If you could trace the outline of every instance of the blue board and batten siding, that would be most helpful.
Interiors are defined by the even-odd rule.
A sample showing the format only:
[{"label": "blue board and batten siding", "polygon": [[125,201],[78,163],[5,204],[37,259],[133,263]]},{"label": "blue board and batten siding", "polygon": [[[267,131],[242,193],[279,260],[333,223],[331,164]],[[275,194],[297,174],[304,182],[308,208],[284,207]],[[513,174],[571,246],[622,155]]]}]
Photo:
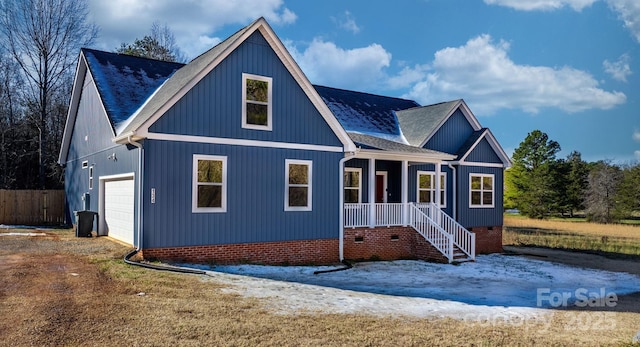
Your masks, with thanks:
[{"label": "blue board and batten siding", "polygon": [[[228,145],[156,140],[145,140],[144,212],[144,248],[320,239],[337,239],[339,235],[339,162],[344,153],[313,150],[273,148],[241,145]],[[303,91],[261,35],[257,31],[217,66],[149,128],[149,132],[217,137],[330,146],[341,149],[342,144]],[[227,181],[226,212],[212,213],[192,213],[193,154],[225,156],[227,161]],[[272,101],[273,131],[242,129],[242,73],[272,77],[273,88]],[[312,211],[285,211],[285,159],[312,160]],[[155,190],[155,202],[151,204],[150,191]]]},{"label": "blue board and batten siding", "polygon": [[[260,33],[256,32],[233,52],[150,127],[149,132],[256,140],[336,146],[343,146],[301,88]],[[272,78],[272,103],[273,131],[262,131],[242,128],[242,73],[258,75]]]},{"label": "blue board and batten siding", "polygon": [[[458,198],[457,221],[466,228],[503,226],[503,168],[467,166],[459,166],[457,170],[458,192]],[[474,208],[470,207],[470,174],[494,174],[494,208]]]},{"label": "blue board and batten siding", "polygon": [[447,153],[456,153],[471,135],[475,131],[460,109],[458,109],[452,114],[423,147],[427,149],[430,149]]},{"label": "blue board and batten siding", "polygon": [[[148,248],[199,245],[338,238],[339,194],[339,173],[337,169],[342,153],[278,149],[244,146],[233,146],[147,140],[145,154],[145,193],[155,189],[155,203],[150,203],[149,194],[145,194],[145,230],[153,230],[144,235],[144,247]],[[192,198],[193,154],[225,156],[227,160],[227,212],[213,213],[192,213]],[[284,211],[285,187],[285,159],[299,159],[312,161],[312,211]]]},{"label": "blue board and batten siding", "polygon": [[[113,134],[112,127],[106,115],[96,88],[88,73],[86,74],[76,117],[72,135],[68,153],[65,164],[65,183],[67,218],[67,223],[75,223],[73,217],[73,211],[83,210],[84,204],[82,197],[85,193],[89,193],[90,199],[90,210],[98,212],[100,190],[99,177],[117,175],[125,173],[134,173],[137,180],[138,162],[138,152],[137,148],[124,145],[117,145],[112,142]],[[89,190],[89,169],[93,165],[93,188]],[[81,164],[87,161],[88,167],[83,169]],[[115,154],[116,160],[107,158]],[[97,225],[94,225],[94,230],[97,230]],[[137,212],[133,218],[137,218]]]},{"label": "blue board and batten siding", "polygon": [[501,159],[493,149],[486,138],[483,138],[475,147],[469,154],[466,158],[466,161],[471,162],[486,163],[503,164]]}]

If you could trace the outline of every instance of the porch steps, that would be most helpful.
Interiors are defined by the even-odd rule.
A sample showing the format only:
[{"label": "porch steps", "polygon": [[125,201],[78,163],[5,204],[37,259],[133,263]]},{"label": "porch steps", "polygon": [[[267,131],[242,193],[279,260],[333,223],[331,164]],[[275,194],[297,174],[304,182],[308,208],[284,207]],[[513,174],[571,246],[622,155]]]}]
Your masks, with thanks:
[{"label": "porch steps", "polygon": [[453,255],[453,259],[452,262],[457,263],[459,263],[473,261],[475,260],[471,258],[458,247],[459,246],[454,245]]}]

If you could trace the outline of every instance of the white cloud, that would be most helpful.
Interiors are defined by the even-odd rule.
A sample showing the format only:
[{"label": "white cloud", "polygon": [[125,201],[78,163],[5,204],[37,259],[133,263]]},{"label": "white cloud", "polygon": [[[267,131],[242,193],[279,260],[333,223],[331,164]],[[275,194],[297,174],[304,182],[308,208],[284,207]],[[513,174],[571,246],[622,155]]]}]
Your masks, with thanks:
[{"label": "white cloud", "polygon": [[624,23],[625,27],[629,30],[636,40],[640,43],[640,1],[636,0],[607,0],[610,7],[616,12],[620,18]]},{"label": "white cloud", "polygon": [[142,0],[89,0],[90,17],[101,29],[99,40],[100,49],[113,50],[124,42],[130,42],[149,33],[152,23],[160,18],[160,24],[167,24],[174,33],[177,45],[184,51],[189,58],[193,58],[211,47],[213,43],[220,42],[220,39],[213,35],[215,31],[227,24],[239,24],[244,25],[257,18],[264,16],[271,24],[282,25],[295,22],[297,18],[296,14],[284,6],[284,0],[249,0],[241,1],[215,0],[208,0],[184,2],[169,0],[146,1]]},{"label": "white cloud", "polygon": [[626,101],[626,96],[620,92],[609,92],[598,87],[598,81],[589,73],[569,67],[555,68],[540,66],[518,65],[508,56],[509,43],[502,41],[494,43],[489,35],[482,35],[470,40],[463,46],[445,48],[435,53],[432,70],[424,79],[415,84],[407,96],[425,104],[461,98],[472,104],[473,109],[480,114],[490,114],[502,109],[521,109],[526,112],[537,113],[543,108],[558,108],[568,112],[577,112],[590,109],[609,109]]},{"label": "white cloud", "polygon": [[411,87],[415,83],[416,83],[425,78],[430,68],[428,65],[416,65],[412,67],[405,66],[396,76],[392,76],[388,78],[386,84],[389,89],[399,89]]},{"label": "white cloud", "polygon": [[637,160],[640,160],[640,150],[636,150],[635,152],[634,150],[634,155]]},{"label": "white cloud", "polygon": [[351,13],[347,11],[346,10],[344,14],[337,17],[332,17],[332,20],[341,28],[351,32],[355,34],[357,34],[361,29],[357,24]]},{"label": "white cloud", "polygon": [[375,43],[365,47],[350,49],[345,49],[338,47],[332,42],[328,42],[316,38],[301,52],[291,41],[286,41],[285,45],[312,83],[350,89],[369,89],[372,84],[380,82],[384,77],[384,69],[390,65],[391,55],[380,45]]},{"label": "white cloud", "polygon": [[630,66],[630,56],[627,54],[623,54],[617,61],[613,62],[606,60],[603,62],[603,66],[606,73],[616,80],[620,81],[625,82],[627,81],[627,77],[631,75],[632,73]]},{"label": "white cloud", "polygon": [[[570,7],[576,11],[580,11],[585,8],[600,0],[484,0],[485,4],[509,7],[518,10],[526,11],[545,10],[556,10],[566,6]],[[624,26],[629,30],[636,40],[640,43],[640,0],[604,0],[613,11],[617,13],[620,19],[624,22]]]},{"label": "white cloud", "polygon": [[568,6],[577,11],[581,11],[582,9],[591,5],[598,0],[484,0],[485,3],[491,5],[496,5],[508,7],[518,10],[532,11],[533,10],[553,10]]},{"label": "white cloud", "polygon": [[633,134],[632,137],[633,140],[637,142],[640,142],[640,130],[636,129]]}]

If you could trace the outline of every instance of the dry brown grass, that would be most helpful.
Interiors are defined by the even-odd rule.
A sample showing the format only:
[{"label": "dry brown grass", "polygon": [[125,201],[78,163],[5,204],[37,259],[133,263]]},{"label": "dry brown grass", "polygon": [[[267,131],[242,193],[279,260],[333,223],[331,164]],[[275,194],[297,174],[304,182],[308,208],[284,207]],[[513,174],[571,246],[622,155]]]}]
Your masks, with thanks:
[{"label": "dry brown grass", "polygon": [[640,225],[612,224],[602,224],[585,222],[552,220],[542,220],[506,215],[504,219],[504,224],[507,228],[511,227],[524,228],[536,228],[568,232],[584,235],[601,237],[604,236],[626,238],[634,239],[640,241]]},{"label": "dry brown grass", "polygon": [[45,238],[3,237],[0,241],[0,345],[7,346],[94,346],[130,345],[135,346],[372,346],[526,346],[536,345],[561,346],[626,345],[639,329],[640,313],[558,311],[547,320],[506,324],[500,320],[479,322],[449,319],[413,319],[398,317],[379,317],[367,315],[313,314],[284,315],[271,313],[263,301],[226,293],[222,285],[202,276],[162,272],[126,265],[120,259],[127,249],[106,239],[78,239],[71,237],[69,231],[58,231]]}]

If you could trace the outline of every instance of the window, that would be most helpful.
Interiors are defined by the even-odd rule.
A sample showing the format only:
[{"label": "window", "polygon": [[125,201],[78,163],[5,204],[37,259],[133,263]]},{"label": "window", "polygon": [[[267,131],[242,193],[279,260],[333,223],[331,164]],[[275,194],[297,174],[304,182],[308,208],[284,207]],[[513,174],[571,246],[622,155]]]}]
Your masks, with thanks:
[{"label": "window", "polygon": [[243,81],[242,90],[243,99],[242,112],[242,128],[264,130],[272,130],[272,106],[271,102],[272,94],[272,78],[248,74],[242,74]]},{"label": "window", "polygon": [[[418,176],[417,191],[417,203],[426,203],[435,202],[435,194],[436,190],[435,183],[435,172],[418,171],[417,176]],[[440,175],[440,207],[446,207],[446,173],[441,172]]]},{"label": "window", "polygon": [[227,185],[226,174],[227,170],[226,165],[226,157],[220,156],[198,155],[193,155],[192,212],[226,212],[226,191]]},{"label": "window", "polygon": [[90,190],[93,189],[94,171],[94,166],[90,166],[92,167],[89,167],[89,188]]},{"label": "window", "polygon": [[470,207],[481,208],[490,208],[494,207],[494,174],[470,174]]},{"label": "window", "polygon": [[285,211],[311,211],[312,207],[312,162],[307,160],[290,160],[288,158],[285,162],[285,185],[286,189],[285,194]]},{"label": "window", "polygon": [[88,168],[89,164],[88,166],[88,161],[83,161],[82,164],[82,169],[84,169]]},{"label": "window", "polygon": [[361,191],[361,168],[345,168],[344,177],[344,203],[360,203],[361,201],[360,191]]}]

